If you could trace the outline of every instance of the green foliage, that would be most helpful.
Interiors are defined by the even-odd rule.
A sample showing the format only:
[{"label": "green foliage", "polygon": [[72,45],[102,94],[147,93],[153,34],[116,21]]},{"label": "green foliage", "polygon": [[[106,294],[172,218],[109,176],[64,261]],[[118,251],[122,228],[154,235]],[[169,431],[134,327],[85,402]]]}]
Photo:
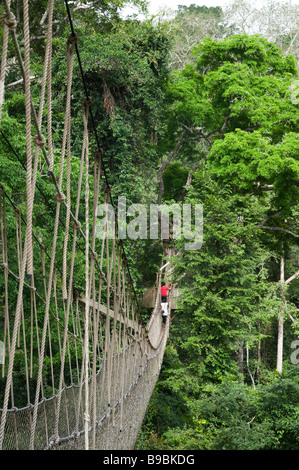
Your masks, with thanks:
[{"label": "green foliage", "polygon": [[163,173],[164,192],[163,195],[164,200],[177,200],[181,194],[186,183],[187,178],[188,174],[188,170],[184,168],[181,162],[174,162],[170,163]]},{"label": "green foliage", "polygon": [[204,243],[202,249],[195,252],[185,251],[176,260],[178,274],[186,272],[179,285],[183,294],[180,300],[182,309],[191,311],[193,315],[192,326],[187,343],[190,343],[192,331],[200,350],[200,357],[212,375],[218,374],[217,370],[224,370],[228,360],[226,353],[236,350],[241,339],[252,342],[258,340],[261,324],[269,322],[271,317],[269,308],[264,312],[265,304],[271,302],[266,275],[267,260],[268,256],[256,239],[255,216],[264,214],[255,197],[248,196],[243,197],[221,188],[218,184],[208,179],[206,171],[198,171],[193,178],[193,186],[186,201],[190,203],[202,202],[204,206]]},{"label": "green foliage", "polygon": [[192,422],[179,427],[173,421],[173,427],[162,433],[160,438],[149,433],[145,433],[139,438],[149,449],[212,450],[298,450],[298,429],[299,425],[298,404],[299,385],[296,370],[290,370],[280,377],[273,376],[266,385],[259,385],[255,391],[249,386],[229,378],[223,381],[221,385],[211,387],[207,385],[202,388],[199,395],[190,402],[190,410],[192,417]]},{"label": "green foliage", "polygon": [[194,53],[200,56],[197,62],[198,69],[209,67],[208,70],[218,70],[226,63],[231,63],[236,64],[241,63],[248,66],[254,73],[259,73],[263,75],[280,75],[285,73],[296,74],[296,63],[293,56],[283,56],[280,48],[261,36],[257,35],[250,36],[246,35],[235,35],[220,41],[214,41],[210,38],[206,38],[198,47]]},{"label": "green foliage", "polygon": [[[95,30],[84,36],[84,30],[78,28],[79,48],[86,86],[92,99],[93,118],[96,125],[97,138],[104,153],[104,160],[108,177],[114,189],[113,197],[116,201],[118,195],[127,195],[128,203],[137,202],[146,202],[153,197],[153,190],[150,184],[152,174],[156,166],[158,158],[158,145],[160,136],[163,132],[162,117],[162,108],[164,104],[164,84],[168,72],[166,67],[168,44],[166,33],[162,26],[154,27],[149,21],[140,24],[135,21],[115,25],[112,31],[99,35]],[[57,113],[63,112],[64,88],[60,88],[66,72],[64,44],[61,44],[56,59],[56,76],[55,87],[58,91],[54,108]],[[78,105],[82,102],[82,81],[74,82],[74,103],[77,103],[78,109],[74,111],[74,126],[79,125],[81,111]],[[91,134],[91,146],[96,147],[95,135]],[[78,66],[76,62],[74,75],[79,74]],[[74,136],[74,148],[76,151],[76,141]]]},{"label": "green foliage", "polygon": [[[299,303],[297,278],[286,290],[284,374],[274,373],[277,335],[277,319],[281,305],[281,289],[278,283],[281,246],[284,242],[286,275],[291,276],[298,267],[298,246],[291,232],[298,232],[299,130],[299,107],[291,98],[291,84],[298,74],[294,57],[282,54],[280,49],[260,36],[235,35],[221,40],[201,39],[194,51],[192,62],[184,67],[169,65],[171,56],[194,31],[193,17],[207,26],[200,32],[205,36],[214,32],[218,39],[227,33],[220,7],[180,6],[174,23],[129,20],[121,21],[117,12],[124,1],[103,2],[83,2],[86,8],[73,13],[85,83],[92,100],[92,107],[98,142],[94,133],[90,132],[91,160],[98,143],[103,148],[104,162],[115,203],[119,195],[127,196],[127,204],[156,202],[157,166],[175,146],[182,131],[189,130],[182,146],[163,174],[164,202],[177,201],[186,188],[185,204],[204,204],[204,241],[202,249],[194,252],[183,250],[184,239],[176,243],[177,256],[172,259],[181,294],[178,310],[174,312],[162,369],[137,444],[136,449],[228,450],[265,450],[298,449],[298,370],[287,363],[291,342],[299,330],[290,326],[289,315],[296,316]],[[0,180],[12,201],[26,214],[26,193],[25,174],[26,152],[23,84],[6,89],[0,136]],[[64,2],[57,4],[55,16],[60,25],[53,41],[53,118],[54,172],[58,177],[64,117],[66,74],[65,46],[69,31]],[[162,259],[161,244],[146,240],[125,243],[131,273],[138,292],[153,284]],[[47,251],[51,250],[55,208],[53,187],[46,175],[45,164],[41,162],[34,208],[34,233]],[[81,152],[82,122],[81,104],[85,95],[79,65],[75,59],[72,99],[72,121],[71,196],[76,197]],[[47,1],[35,1],[35,14],[31,21],[32,75],[32,99],[38,108],[44,44],[38,37],[46,31],[40,23]],[[22,390],[17,407],[26,402],[22,334],[15,362],[14,387]],[[11,270],[18,271],[13,239],[15,235],[15,214],[12,206],[7,205],[7,230]],[[84,257],[82,240],[78,240],[79,249],[75,261],[74,288],[80,291],[84,285]],[[45,361],[44,394],[52,394],[50,362],[47,350]],[[53,343],[54,376],[60,373],[59,342],[55,335]],[[9,278],[9,291],[12,313],[17,299],[17,282]],[[20,78],[18,67],[10,62],[7,79],[10,83]],[[3,303],[4,279],[0,277],[0,326],[3,330]],[[185,188],[190,167],[200,161],[199,169],[192,176],[192,186]],[[61,253],[64,239],[63,227],[59,229],[56,252]],[[38,291],[44,290],[42,272],[37,269],[35,274]],[[43,309],[37,304],[38,329],[43,325]],[[240,363],[239,353],[241,349],[249,354],[248,363]],[[11,0],[12,8],[17,6],[22,28],[22,4]],[[64,316],[63,306],[58,306],[58,315],[63,326]],[[74,344],[69,340],[70,361],[74,360]],[[38,344],[33,340],[33,360],[38,356]],[[93,178],[90,174],[90,204],[93,199]],[[266,231],[259,225],[265,220],[273,231]],[[24,293],[25,309],[30,306],[29,294]],[[1,395],[5,385],[2,378],[0,384]],[[34,378],[37,373],[36,364],[32,372]],[[40,247],[35,243],[36,257]],[[169,25],[175,29],[168,35]]]}]

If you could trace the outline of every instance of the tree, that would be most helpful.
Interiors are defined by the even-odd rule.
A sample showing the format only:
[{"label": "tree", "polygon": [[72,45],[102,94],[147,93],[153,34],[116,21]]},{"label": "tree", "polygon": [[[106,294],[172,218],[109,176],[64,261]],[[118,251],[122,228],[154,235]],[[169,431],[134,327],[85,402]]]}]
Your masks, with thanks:
[{"label": "tree", "polygon": [[245,0],[236,0],[226,6],[224,10],[224,20],[239,33],[250,34],[259,34],[268,40],[274,43],[281,48],[284,54],[293,54],[299,60],[298,51],[299,32],[298,27],[298,15],[299,7],[290,0],[285,1],[269,0],[260,7],[258,2],[249,2]]},{"label": "tree", "polygon": [[[298,228],[295,216],[298,204],[299,163],[298,158],[298,127],[299,121],[298,108],[290,98],[290,86],[297,73],[294,57],[283,56],[280,50],[273,44],[262,38],[255,36],[238,35],[219,41],[208,38],[198,46],[196,66],[189,65],[183,70],[172,74],[169,84],[169,93],[173,100],[170,106],[170,120],[173,132],[183,132],[186,128],[193,131],[191,139],[195,149],[191,154],[195,163],[199,140],[204,135],[208,141],[205,158],[200,160],[200,167],[206,160],[208,175],[229,191],[230,199],[235,195],[242,197],[253,195],[265,210],[255,213],[256,242],[259,238],[269,252],[280,256],[282,240],[285,245],[293,245],[296,241]],[[297,267],[290,277],[293,281],[299,275]],[[281,278],[278,267],[277,282]],[[240,208],[239,217],[245,217]]]},{"label": "tree", "polygon": [[[234,364],[240,349],[247,348],[255,350],[254,356],[257,360],[258,343],[264,338],[266,327],[277,314],[277,296],[274,285],[270,287],[267,274],[269,260],[271,256],[256,235],[256,218],[261,216],[265,210],[258,200],[256,196],[246,195],[242,196],[210,179],[208,170],[205,165],[194,173],[192,185],[187,193],[185,202],[192,205],[201,202],[204,208],[204,242],[202,248],[196,251],[185,251],[182,247],[174,262],[176,266],[175,271],[177,276],[181,275],[180,288],[182,292],[181,309],[185,312],[192,312],[192,326],[189,330],[188,344],[191,351],[197,350],[198,360],[204,364],[207,376],[211,380],[219,380],[226,371],[234,370]],[[252,380],[250,365],[244,363],[244,376]],[[242,364],[240,360],[237,367],[241,370]],[[256,370],[254,365],[254,374],[256,377]]]},{"label": "tree", "polygon": [[208,36],[215,40],[223,37],[228,32],[223,23],[223,13],[221,7],[214,7],[198,6],[192,3],[190,6],[178,5],[178,9],[174,18],[169,21],[169,28],[170,32],[173,37],[173,44],[170,53],[170,68],[174,70],[179,70],[185,67],[186,65],[194,60],[192,53],[193,49]]}]

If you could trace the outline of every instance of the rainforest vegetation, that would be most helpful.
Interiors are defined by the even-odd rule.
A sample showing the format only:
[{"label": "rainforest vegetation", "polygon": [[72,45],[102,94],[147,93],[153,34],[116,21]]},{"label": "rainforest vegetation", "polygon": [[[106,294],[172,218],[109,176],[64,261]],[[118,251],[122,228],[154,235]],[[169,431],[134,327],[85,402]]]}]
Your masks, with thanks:
[{"label": "rainforest vegetation", "polygon": [[[154,284],[157,271],[171,252],[171,277],[165,280],[177,284],[180,292],[177,309],[172,311],[170,333],[159,378],[150,402],[136,445],[136,450],[299,450],[299,444],[299,159],[299,6],[289,1],[270,1],[260,8],[246,0],[236,0],[226,7],[175,6],[173,11],[162,11],[154,16],[122,15],[123,0],[69,1],[76,33],[85,82],[91,96],[96,133],[91,135],[91,148],[99,139],[114,200],[125,195],[128,204],[201,204],[203,208],[203,243],[199,250],[184,250],[184,239],[153,240],[149,239],[125,240],[131,273],[138,295]],[[22,209],[26,187],[23,168],[25,149],[24,89],[17,64],[10,62],[8,66],[0,132],[0,180],[11,200]],[[63,129],[66,66],[65,45],[70,29],[64,2],[57,2],[55,15],[52,97],[53,140],[60,140]],[[38,103],[46,31],[43,20],[47,4],[46,0],[35,0],[35,14],[31,23],[31,73],[33,100]],[[81,133],[81,103],[84,95],[79,62],[75,61],[74,70],[72,130],[72,171],[78,171]],[[44,246],[50,246],[52,221],[49,183],[42,170],[37,182],[41,191],[36,196],[40,211],[34,222]],[[22,1],[12,0],[11,4],[22,24]],[[136,0],[133,4],[142,12],[146,12],[146,2]],[[140,313],[146,319],[151,312],[143,306]],[[3,282],[0,277],[0,288],[3,293]]]}]

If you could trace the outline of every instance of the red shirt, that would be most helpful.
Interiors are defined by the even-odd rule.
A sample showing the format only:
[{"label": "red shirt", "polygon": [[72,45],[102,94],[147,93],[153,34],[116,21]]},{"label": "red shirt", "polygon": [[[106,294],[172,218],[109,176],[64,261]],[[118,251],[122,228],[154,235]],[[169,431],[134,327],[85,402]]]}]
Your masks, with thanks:
[{"label": "red shirt", "polygon": [[171,287],[162,286],[161,289],[161,295],[163,296],[167,296],[167,290],[171,289],[169,288]]}]

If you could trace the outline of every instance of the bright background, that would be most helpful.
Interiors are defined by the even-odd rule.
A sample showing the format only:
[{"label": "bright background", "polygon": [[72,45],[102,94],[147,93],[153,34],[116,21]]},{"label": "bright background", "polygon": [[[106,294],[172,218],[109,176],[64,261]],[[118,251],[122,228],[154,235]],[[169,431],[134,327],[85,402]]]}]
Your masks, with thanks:
[{"label": "bright background", "polygon": [[[225,0],[204,0],[200,1],[192,0],[149,0],[149,14],[156,14],[159,9],[165,8],[169,8],[175,10],[177,9],[177,5],[184,5],[188,6],[192,4],[202,6],[204,5],[208,7],[215,6],[225,7],[228,4],[233,2]],[[267,3],[267,0],[253,0],[251,3],[258,7],[262,6]],[[130,14],[137,13],[137,9],[129,8],[124,8],[123,10],[124,14]],[[299,5],[299,0],[289,0],[291,3]],[[281,3],[285,3],[283,0]]]}]

